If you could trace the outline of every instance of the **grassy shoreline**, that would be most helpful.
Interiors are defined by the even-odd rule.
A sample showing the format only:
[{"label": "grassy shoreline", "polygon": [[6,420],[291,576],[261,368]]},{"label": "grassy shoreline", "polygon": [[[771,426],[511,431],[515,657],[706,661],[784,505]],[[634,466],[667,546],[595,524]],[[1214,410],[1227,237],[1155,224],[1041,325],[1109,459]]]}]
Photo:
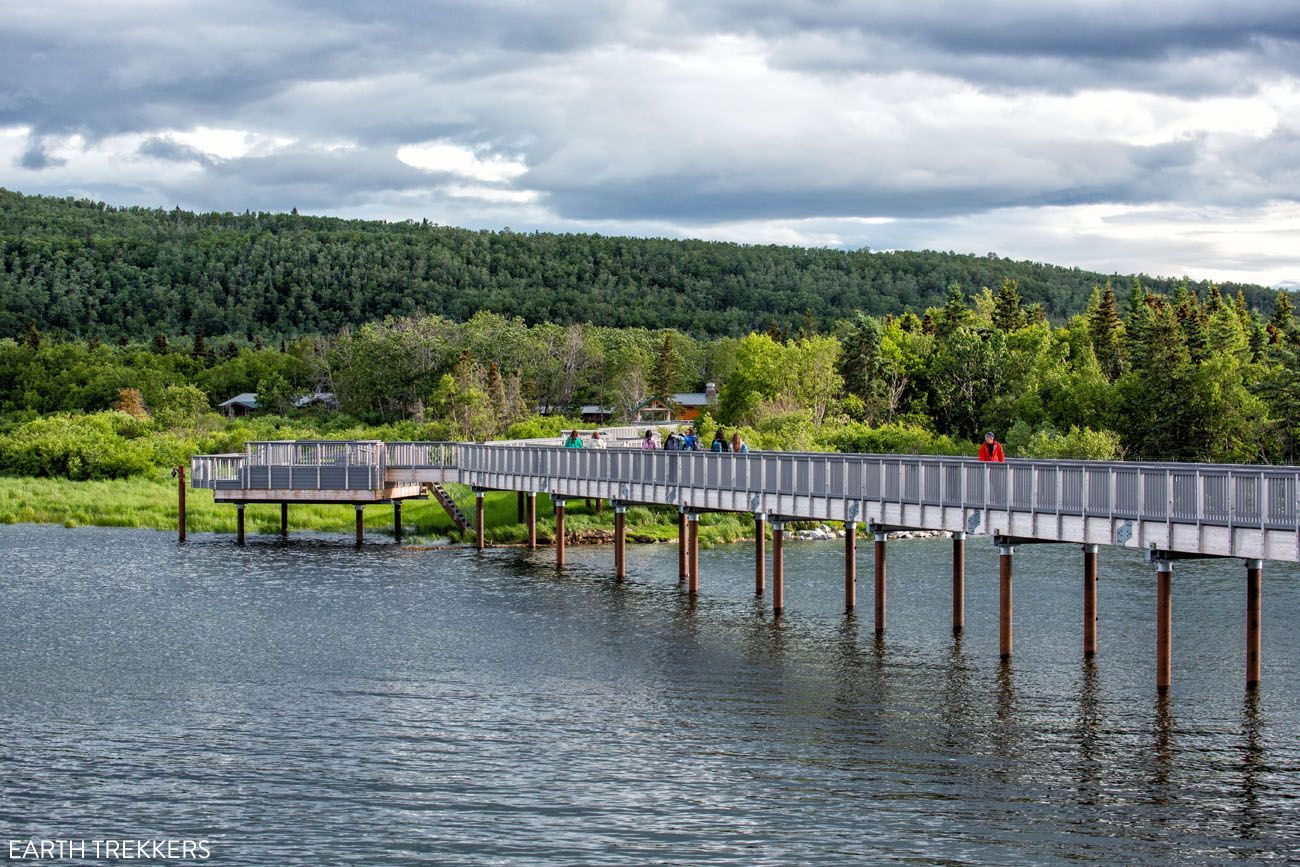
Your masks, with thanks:
[{"label": "grassy shoreline", "polygon": [[[162,470],[153,476],[101,481],[73,481],[65,479],[0,476],[0,524],[26,523],[175,530],[178,516],[176,483]],[[408,501],[403,505],[403,539],[414,544],[436,540],[472,542],[472,534],[461,532],[433,499]],[[485,498],[486,542],[497,546],[526,542],[526,527],[516,521],[516,498],[513,492],[489,492]],[[289,531],[335,532],[349,537],[354,529],[354,512],[339,504],[290,504]],[[187,528],[192,532],[235,533],[237,512],[231,505],[214,503],[211,490],[187,490]],[[672,508],[631,507],[627,510],[628,539],[636,543],[675,542],[677,538],[676,513]],[[707,514],[700,516],[700,538],[703,545],[722,544],[752,538],[753,526],[746,515]],[[569,501],[566,511],[566,534],[571,538],[595,531],[613,531],[614,512],[608,506],[599,514],[580,499]],[[249,534],[277,535],[281,525],[278,503],[247,505],[246,526]],[[366,534],[391,538],[393,525],[392,506],[376,504],[365,509]],[[554,541],[554,511],[548,496],[537,496],[539,542],[550,543]]]}]

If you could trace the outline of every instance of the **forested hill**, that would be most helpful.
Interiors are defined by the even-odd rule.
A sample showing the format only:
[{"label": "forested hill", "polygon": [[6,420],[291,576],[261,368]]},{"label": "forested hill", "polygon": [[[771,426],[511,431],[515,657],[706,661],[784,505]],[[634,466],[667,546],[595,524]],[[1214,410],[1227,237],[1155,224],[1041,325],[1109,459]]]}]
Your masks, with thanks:
[{"label": "forested hill", "polygon": [[[953,283],[972,293],[1014,277],[1026,302],[1039,303],[1056,319],[1084,309],[1093,286],[1112,280],[1123,299],[1133,278],[1005,259],[934,252],[881,253],[607,236],[475,231],[426,224],[344,220],[283,214],[212,214],[114,207],[92,201],[30,196],[0,190],[0,337],[21,335],[34,323],[41,331],[107,338],[144,338],[160,331],[248,337],[336,332],[345,325],[423,311],[463,321],[481,308],[543,322],[674,328],[697,335],[735,335],[772,328],[791,333],[809,325],[824,328],[858,310],[883,315],[940,304]],[[1230,294],[1242,287],[1251,306],[1271,311],[1274,293],[1262,287],[1230,285]],[[1141,277],[1147,287],[1168,292],[1177,280]]]}]

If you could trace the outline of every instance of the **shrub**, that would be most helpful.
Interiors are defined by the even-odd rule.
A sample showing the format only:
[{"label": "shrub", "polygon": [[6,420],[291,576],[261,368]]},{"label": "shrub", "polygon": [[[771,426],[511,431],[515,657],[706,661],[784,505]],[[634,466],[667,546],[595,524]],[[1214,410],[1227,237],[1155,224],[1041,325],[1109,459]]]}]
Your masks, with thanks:
[{"label": "shrub", "polygon": [[512,424],[506,430],[504,439],[534,439],[552,437],[559,437],[572,429],[585,429],[591,426],[581,421],[558,416],[531,415]]},{"label": "shrub", "polygon": [[825,433],[823,440],[837,451],[879,454],[947,455],[972,456],[977,453],[977,446],[956,440],[946,435],[938,435],[927,429],[913,424],[897,423],[882,425],[875,427],[860,423],[851,423]]},{"label": "shrub", "polygon": [[135,419],[118,412],[103,412],[90,415],[53,415],[18,425],[0,438],[0,470],[17,475],[64,477],[75,480],[119,478],[147,474],[153,470],[152,451],[147,439],[140,437],[128,439],[119,434],[119,428],[130,430]]},{"label": "shrub", "polygon": [[1043,428],[1033,433],[1017,456],[1031,458],[1113,460],[1120,456],[1121,450],[1119,435],[1109,430],[1095,430],[1073,426],[1063,434],[1051,428]]}]

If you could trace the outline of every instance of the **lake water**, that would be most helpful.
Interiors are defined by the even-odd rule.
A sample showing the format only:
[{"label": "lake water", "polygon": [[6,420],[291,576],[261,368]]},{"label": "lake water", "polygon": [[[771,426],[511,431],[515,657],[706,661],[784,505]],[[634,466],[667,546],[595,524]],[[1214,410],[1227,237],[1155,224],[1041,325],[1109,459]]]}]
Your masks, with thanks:
[{"label": "lake water", "polygon": [[1016,551],[1016,656],[1008,667],[997,661],[997,552],[982,538],[968,543],[967,631],[959,642],[949,634],[950,543],[943,539],[890,543],[889,635],[877,643],[871,621],[871,545],[861,544],[858,618],[844,616],[839,543],[789,543],[785,614],[778,624],[753,596],[751,548],[742,544],[701,551],[701,595],[692,602],[677,588],[675,546],[629,546],[629,581],[613,582],[611,548],[570,548],[570,564],[557,575],[551,551],[405,551],[383,542],[355,551],[342,536],[233,544],[231,537],[198,535],[179,547],[169,533],[11,525],[0,529],[4,595],[0,671],[0,832],[6,838],[207,838],[214,863],[283,865],[443,863],[813,863],[905,861],[917,863],[1191,863],[1300,855],[1300,568],[1265,563],[1263,688],[1252,701],[1244,690],[1244,569],[1240,561],[1177,563],[1174,580],[1174,688],[1164,703],[1154,693],[1154,571],[1135,555],[1102,548],[1098,662],[1081,661],[1081,555],[1077,546],[1029,546]]}]

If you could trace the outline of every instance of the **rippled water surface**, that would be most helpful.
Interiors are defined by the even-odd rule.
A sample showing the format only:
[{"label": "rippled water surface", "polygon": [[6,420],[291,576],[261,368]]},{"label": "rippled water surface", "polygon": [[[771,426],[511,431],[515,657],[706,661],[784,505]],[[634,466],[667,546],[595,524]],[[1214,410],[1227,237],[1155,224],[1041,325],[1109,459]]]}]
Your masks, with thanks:
[{"label": "rippled water surface", "polygon": [[629,581],[613,582],[610,548],[570,549],[570,565],[558,575],[550,551],[406,551],[382,543],[356,551],[340,537],[233,545],[229,537],[195,536],[184,547],[160,532],[15,526],[0,528],[4,594],[0,673],[0,832],[7,838],[209,838],[215,864],[706,862],[1182,863],[1300,856],[1300,570],[1265,564],[1263,688],[1253,700],[1244,691],[1244,570],[1240,561],[1177,563],[1174,583],[1174,689],[1165,703],[1154,697],[1154,572],[1135,555],[1102,549],[1098,662],[1081,661],[1081,555],[1074,545],[1024,547],[1016,552],[1016,655],[1009,667],[998,664],[996,553],[983,539],[968,544],[967,636],[955,642],[949,627],[949,541],[890,543],[889,634],[877,642],[871,624],[870,545],[862,545],[859,617],[842,614],[841,548],[832,542],[787,545],[787,612],[778,625],[753,594],[751,548],[736,545],[701,552],[702,594],[692,602],[677,588],[674,546],[629,547]]}]

